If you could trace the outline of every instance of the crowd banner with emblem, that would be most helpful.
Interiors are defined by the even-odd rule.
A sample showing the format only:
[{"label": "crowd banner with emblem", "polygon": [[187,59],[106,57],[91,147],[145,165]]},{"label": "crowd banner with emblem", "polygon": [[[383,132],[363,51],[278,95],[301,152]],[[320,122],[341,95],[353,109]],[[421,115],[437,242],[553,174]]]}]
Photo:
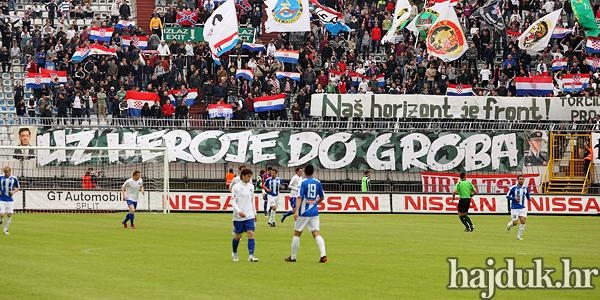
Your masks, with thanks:
[{"label": "crowd banner with emblem", "polygon": [[547,47],[553,32],[559,21],[561,15],[562,9],[559,9],[542,17],[529,26],[518,38],[518,44],[519,48],[525,50],[532,55],[544,50]]},{"label": "crowd banner with emblem", "polygon": [[562,121],[585,120],[600,114],[600,97],[507,97],[485,96],[453,96],[417,95],[364,94],[313,94],[311,100],[311,116],[324,117],[383,118],[406,119],[418,118],[427,119],[435,118],[454,119],[504,120],[509,121]]},{"label": "crowd banner with emblem", "polygon": [[505,23],[500,6],[500,0],[488,0],[485,5],[479,8],[476,12],[477,15],[481,16],[484,21],[490,25],[493,26],[496,31],[502,34],[504,34],[506,27]]},{"label": "crowd banner with emblem", "polygon": [[267,20],[265,22],[265,29],[267,33],[276,32],[303,32],[310,31],[310,13],[308,0],[267,0],[265,12],[267,16]]},{"label": "crowd banner with emblem", "polygon": [[467,51],[468,47],[467,41],[463,29],[453,8],[449,5],[443,9],[440,15],[429,30],[426,41],[427,41],[427,50],[430,55],[437,57],[446,62],[450,62],[459,58]]},{"label": "crowd banner with emblem", "polygon": [[417,36],[424,40],[427,36],[427,32],[439,16],[441,11],[449,7],[447,3],[437,3],[432,6],[426,8],[413,19],[406,27],[410,31],[411,31]]}]

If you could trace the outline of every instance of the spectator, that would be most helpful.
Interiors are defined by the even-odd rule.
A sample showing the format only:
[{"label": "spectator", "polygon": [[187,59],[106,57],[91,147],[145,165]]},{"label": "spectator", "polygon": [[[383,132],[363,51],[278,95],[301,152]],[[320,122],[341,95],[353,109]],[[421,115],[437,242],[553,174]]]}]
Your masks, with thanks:
[{"label": "spectator", "polygon": [[158,15],[159,14],[153,14],[151,19],[150,22],[150,29],[152,33],[157,35],[159,39],[162,38],[162,33],[161,35],[162,29],[163,27],[162,22]]}]

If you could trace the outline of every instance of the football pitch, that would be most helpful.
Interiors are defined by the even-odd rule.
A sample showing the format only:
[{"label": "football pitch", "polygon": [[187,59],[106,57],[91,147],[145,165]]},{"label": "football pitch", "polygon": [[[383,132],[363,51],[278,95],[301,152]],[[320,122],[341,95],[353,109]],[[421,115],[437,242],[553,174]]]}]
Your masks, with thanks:
[{"label": "football pitch", "polygon": [[[274,228],[268,227],[265,216],[260,215],[257,223],[255,256],[261,260],[257,263],[247,262],[246,238],[240,244],[240,262],[231,262],[231,214],[169,214],[137,213],[136,218],[137,229],[123,229],[119,223],[125,214],[21,214],[14,215],[9,236],[0,235],[0,250],[3,254],[0,299],[360,299],[478,299],[482,289],[448,289],[450,273],[448,257],[457,257],[461,267],[485,267],[488,256],[495,258],[497,267],[504,267],[504,257],[514,257],[519,268],[532,267],[532,258],[543,257],[545,267],[558,268],[552,278],[561,278],[560,257],[569,257],[574,267],[600,267],[600,217],[572,217],[530,216],[523,240],[517,242],[515,228],[507,234],[505,226],[510,217],[473,215],[476,232],[466,233],[455,215],[321,215],[321,232],[325,239],[329,263],[318,264],[319,254],[314,241],[308,232],[304,233],[296,263],[286,263],[283,259],[289,255],[293,223],[291,218]],[[494,299],[598,299],[600,295],[600,277],[593,277],[594,289],[506,289],[496,291]]]}]

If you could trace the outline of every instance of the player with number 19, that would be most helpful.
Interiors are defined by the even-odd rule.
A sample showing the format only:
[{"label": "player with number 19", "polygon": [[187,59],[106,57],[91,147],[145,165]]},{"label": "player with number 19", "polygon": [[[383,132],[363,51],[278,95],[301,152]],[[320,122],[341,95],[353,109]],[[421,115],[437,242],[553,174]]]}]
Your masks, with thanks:
[{"label": "player with number 19", "polygon": [[324,200],[324,194],[322,186],[318,179],[313,178],[314,168],[311,164],[304,167],[305,178],[301,184],[296,206],[294,209],[294,217],[295,221],[294,228],[294,232],[291,247],[291,256],[285,258],[285,262],[296,262],[296,258],[300,243],[300,239],[305,226],[311,231],[320,252],[320,256],[319,263],[325,263],[328,259],[326,255],[325,244],[324,240],[320,234],[320,223],[318,211],[318,204]]}]

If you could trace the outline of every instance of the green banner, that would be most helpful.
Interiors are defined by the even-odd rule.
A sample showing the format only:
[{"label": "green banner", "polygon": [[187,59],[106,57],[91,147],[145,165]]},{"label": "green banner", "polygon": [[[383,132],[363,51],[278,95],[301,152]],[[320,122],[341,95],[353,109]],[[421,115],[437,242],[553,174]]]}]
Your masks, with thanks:
[{"label": "green banner", "polygon": [[[174,39],[179,42],[185,42],[189,40],[196,42],[200,42],[204,41],[203,34],[203,27],[190,27],[168,26],[163,27],[163,39],[166,41],[170,41]],[[254,28],[250,27],[239,27],[239,36],[242,41],[247,42],[254,43]]]},{"label": "green banner", "polygon": [[[169,151],[169,158],[173,161],[193,163],[222,163],[227,162],[257,164],[290,167],[300,166],[310,163],[322,169],[389,170],[418,172],[423,171],[467,171],[484,170],[496,172],[511,172],[521,170],[523,165],[545,165],[543,159],[547,159],[547,152],[543,153],[545,133],[537,131],[532,133],[520,132],[426,132],[374,133],[253,130],[237,132],[211,130],[207,131],[174,129],[170,130],[142,129],[138,130],[118,129],[68,129],[44,131],[40,129],[37,138],[37,146],[49,146],[64,145],[75,148],[71,151],[38,150],[37,160],[38,166],[55,165],[78,165],[99,160],[103,163],[134,163],[155,161],[160,152],[135,150],[137,148],[166,147]],[[108,151],[103,156],[77,149],[90,146],[103,147],[126,147],[134,150],[129,151]],[[542,158],[538,161],[525,158],[532,155]],[[529,139],[536,144],[528,143]]]}]

